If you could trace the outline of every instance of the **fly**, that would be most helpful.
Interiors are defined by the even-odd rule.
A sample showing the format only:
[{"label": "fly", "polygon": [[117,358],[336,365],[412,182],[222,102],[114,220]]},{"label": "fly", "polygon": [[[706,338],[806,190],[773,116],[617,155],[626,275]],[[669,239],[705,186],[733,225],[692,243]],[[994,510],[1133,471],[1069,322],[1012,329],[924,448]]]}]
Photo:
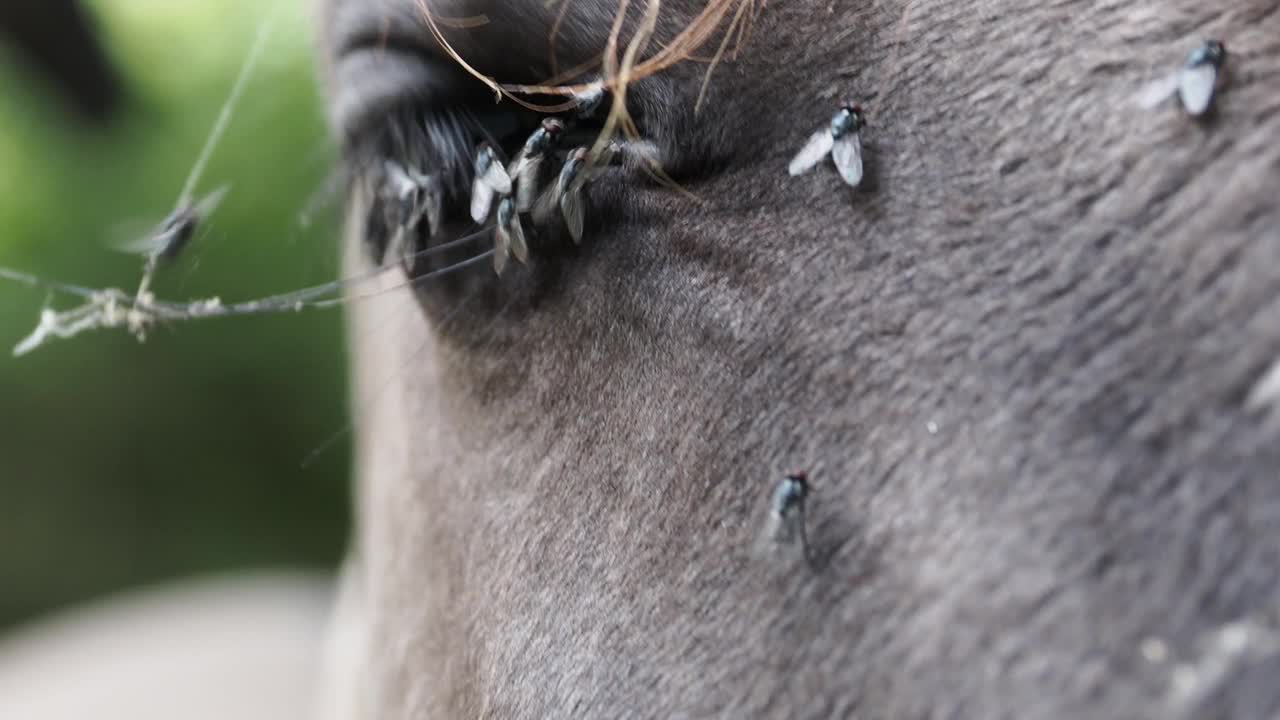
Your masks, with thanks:
[{"label": "fly", "polygon": [[474,176],[470,209],[472,219],[477,223],[484,223],[488,217],[495,193],[505,196],[510,194],[512,189],[512,180],[503,165],[498,159],[493,149],[487,144],[482,144],[477,151],[474,166]]},{"label": "fly", "polygon": [[588,147],[579,147],[570,152],[553,187],[549,189],[540,201],[534,213],[535,218],[549,218],[554,207],[558,205],[567,228],[575,244],[580,244],[583,235],[585,214],[585,202],[584,191],[586,184],[619,157],[620,147],[618,143],[610,143],[595,164],[590,163]]},{"label": "fly", "polygon": [[149,268],[175,260],[189,244],[200,224],[215,211],[229,190],[229,186],[223,186],[195,202],[180,205],[151,232],[140,240],[120,246],[122,250],[147,256]]},{"label": "fly", "polygon": [[420,173],[392,161],[385,161],[384,169],[386,183],[384,187],[392,202],[393,214],[392,225],[399,230],[413,230],[425,215],[430,236],[435,237],[440,231],[443,212],[443,197],[440,184],[434,176]]},{"label": "fly", "polygon": [[593,117],[599,109],[605,96],[605,90],[603,84],[594,83],[581,93],[576,93],[573,97],[576,102],[575,112],[578,119],[584,120]]},{"label": "fly", "polygon": [[1191,52],[1182,68],[1150,84],[1138,97],[1138,105],[1151,110],[1177,93],[1187,112],[1193,116],[1200,116],[1208,110],[1212,103],[1219,74],[1227,55],[1224,43],[1214,40],[1208,40]]},{"label": "fly", "polygon": [[529,251],[519,216],[512,198],[508,195],[500,201],[497,211],[497,222],[495,230],[493,265],[495,273],[500,276],[506,268],[509,257],[513,254],[520,263],[528,263]]},{"label": "fly", "polygon": [[797,176],[810,170],[829,154],[845,183],[856,188],[861,182],[863,175],[862,151],[860,133],[867,124],[861,107],[845,103],[833,116],[828,126],[812,134],[805,145],[790,162],[788,169],[790,176]]},{"label": "fly", "polygon": [[794,472],[788,474],[777,484],[772,495],[766,535],[775,546],[798,546],[806,561],[811,563],[811,555],[805,527],[805,504],[811,489],[805,472]]},{"label": "fly", "polygon": [[587,148],[581,147],[574,150],[566,160],[556,184],[556,191],[560,208],[567,227],[575,244],[580,244],[583,232],[584,214],[582,191],[591,169],[587,166]]},{"label": "fly", "polygon": [[520,212],[527,212],[532,209],[538,194],[543,162],[551,149],[555,146],[564,129],[564,122],[555,118],[543,119],[541,126],[531,134],[509,168],[509,173],[516,187],[516,209]]}]

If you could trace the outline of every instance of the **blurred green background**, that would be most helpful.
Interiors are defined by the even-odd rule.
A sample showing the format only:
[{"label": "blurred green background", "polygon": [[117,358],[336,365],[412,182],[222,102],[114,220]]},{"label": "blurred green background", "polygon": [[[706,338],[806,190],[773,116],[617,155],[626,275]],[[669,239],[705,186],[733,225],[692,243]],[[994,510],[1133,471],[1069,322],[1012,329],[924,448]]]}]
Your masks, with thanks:
[{"label": "blurred green background", "polygon": [[[98,331],[48,345],[27,356],[11,359],[8,350],[31,330],[44,303],[63,310],[75,301],[0,281],[0,628],[70,603],[150,581],[244,567],[332,567],[343,550],[348,510],[349,437],[344,435],[304,468],[303,460],[348,423],[340,310],[202,321],[159,328],[141,345],[121,331]],[[0,44],[0,265],[90,287],[136,288],[142,262],[110,247],[168,214],[269,8],[281,5],[266,51],[197,191],[203,193],[229,182],[232,190],[187,255],[157,278],[157,294],[166,300],[218,296],[231,301],[300,288],[337,277],[336,207],[305,228],[298,218],[323,184],[335,156],[325,129],[311,42],[311,21],[302,0],[183,0],[98,0],[86,3],[126,88],[126,103],[108,127],[96,129],[76,121],[47,86],[10,48]]]}]

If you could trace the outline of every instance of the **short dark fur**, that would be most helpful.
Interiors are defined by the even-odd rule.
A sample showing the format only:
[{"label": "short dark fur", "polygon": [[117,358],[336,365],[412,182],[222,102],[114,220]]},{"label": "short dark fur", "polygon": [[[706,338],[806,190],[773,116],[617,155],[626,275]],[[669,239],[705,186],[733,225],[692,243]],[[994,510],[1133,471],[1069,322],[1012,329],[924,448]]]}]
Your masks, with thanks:
[{"label": "short dark fur", "polygon": [[[469,303],[444,332],[405,308],[408,292],[360,305],[353,315],[358,394],[380,399],[361,421],[358,560],[371,651],[360,677],[373,717],[706,717],[872,718],[1263,717],[1280,709],[1280,684],[1245,662],[1213,688],[1213,709],[1168,699],[1174,661],[1194,662],[1219,627],[1280,604],[1280,431],[1272,418],[1242,409],[1248,389],[1280,354],[1280,130],[1280,10],[1275,2],[975,3],[917,0],[903,27],[904,3],[769,2],[743,58],[719,66],[702,113],[692,111],[705,64],[689,63],[634,87],[629,101],[701,204],[628,174],[593,183],[597,222],[579,255],[551,256],[511,279],[510,311]],[[490,26],[448,33],[464,57],[503,80],[536,80],[553,11],[541,3],[457,2],[433,4],[440,16],[488,15]],[[329,0],[330,32],[389,20],[393,36],[427,54],[401,98],[443,108],[485,90],[439,57],[410,0]],[[1132,96],[1204,37],[1222,37],[1233,50],[1215,118],[1199,126],[1177,112],[1138,113]],[[820,488],[807,503],[810,542],[826,559],[821,572],[758,561],[750,551],[780,469],[804,464]],[[828,168],[788,179],[786,160],[847,94],[866,106],[868,182],[851,193]],[[559,46],[577,60],[601,47],[615,3],[574,0]],[[346,132],[367,120],[335,64],[335,123]],[[665,37],[702,7],[691,1],[663,3]],[[1152,636],[1168,644],[1172,660],[1151,663],[1139,650]],[[430,316],[460,297],[444,292],[425,301]]]}]

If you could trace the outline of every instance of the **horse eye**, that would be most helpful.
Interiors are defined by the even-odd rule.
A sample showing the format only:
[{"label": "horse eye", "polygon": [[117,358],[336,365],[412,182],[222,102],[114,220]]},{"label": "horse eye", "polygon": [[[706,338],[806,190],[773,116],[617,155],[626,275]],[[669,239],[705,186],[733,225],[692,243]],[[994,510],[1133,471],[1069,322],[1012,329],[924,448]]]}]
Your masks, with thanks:
[{"label": "horse eye", "polygon": [[[643,164],[655,165],[656,147],[652,142],[598,143],[611,93],[591,75],[574,80],[582,90],[572,96],[522,96],[520,104],[507,97],[496,104],[493,91],[443,52],[417,16],[417,4],[407,1],[375,13],[352,3],[349,17],[331,18],[330,45],[335,50],[329,71],[332,122],[339,130],[346,168],[366,256],[376,266],[399,265],[427,314],[444,315],[464,298],[483,297],[483,307],[507,307],[532,298],[562,258],[588,251],[607,218],[618,216],[603,204],[617,202],[618,193],[600,188]],[[502,67],[490,71],[503,77],[548,77],[532,58],[545,57],[544,34],[528,48],[513,47],[488,60]],[[525,17],[514,9],[508,17],[490,19],[495,28]],[[643,111],[637,107],[631,120],[643,129]],[[492,52],[490,45],[470,48],[470,54]]]}]

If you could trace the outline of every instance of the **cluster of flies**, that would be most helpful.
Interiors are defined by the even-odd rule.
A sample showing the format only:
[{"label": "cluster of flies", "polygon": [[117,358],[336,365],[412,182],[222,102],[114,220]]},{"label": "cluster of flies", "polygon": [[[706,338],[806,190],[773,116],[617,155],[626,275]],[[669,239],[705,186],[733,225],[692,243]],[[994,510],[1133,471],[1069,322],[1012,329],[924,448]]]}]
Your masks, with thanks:
[{"label": "cluster of flies", "polygon": [[[787,166],[792,177],[807,173],[829,155],[840,178],[851,188],[859,187],[863,176],[861,131],[868,126],[862,108],[846,101],[837,110],[827,125],[813,133]],[[1142,90],[1137,99],[1141,108],[1152,109],[1177,96],[1186,112],[1195,118],[1204,115],[1212,105],[1221,70],[1227,54],[1223,42],[1208,40],[1192,51],[1182,67],[1158,79]],[[764,536],[777,546],[797,548],[812,566],[812,555],[805,527],[805,506],[810,493],[810,485],[804,472],[787,474],[773,488]]]},{"label": "cluster of flies", "polygon": [[[622,160],[626,153],[653,159],[651,143],[612,141],[605,143],[594,156],[586,144],[563,150],[572,123],[592,117],[600,106],[606,92],[598,83],[574,97],[575,114],[571,118],[548,117],[530,134],[510,162],[504,162],[496,148],[487,141],[477,144],[472,163],[473,176],[469,206],[470,219],[478,226],[487,227],[490,217],[494,215],[492,261],[495,273],[502,276],[512,257],[524,265],[529,262],[532,228],[549,228],[558,214],[574,243],[581,244],[585,225],[586,187],[606,169]],[[390,221],[398,236],[417,227],[425,217],[430,237],[438,237],[443,229],[444,189],[436,177],[406,168],[393,161],[387,161],[383,173],[383,190],[397,214]]]},{"label": "cluster of flies", "polygon": [[[578,146],[567,152],[558,171],[554,171],[554,159],[565,132],[565,123],[557,118],[547,118],[527,139],[523,146],[509,164],[504,165],[491,145],[483,142],[476,151],[470,207],[470,218],[477,224],[486,224],[491,212],[495,212],[493,268],[498,275],[502,274],[512,256],[522,264],[529,261],[528,236],[522,218],[529,217],[537,227],[546,227],[558,211],[574,243],[580,244],[584,233],[585,209],[584,191],[588,183],[620,156],[621,142],[611,142],[593,163],[588,146]],[[582,113],[591,112],[600,101],[597,95],[581,105]]]},{"label": "cluster of flies", "polygon": [[[842,180],[851,188],[859,187],[863,178],[863,165],[861,132],[868,125],[861,106],[846,102],[840,106],[826,126],[813,133],[802,148],[789,163],[788,172],[792,177],[807,173],[829,155]],[[1187,113],[1195,117],[1203,116],[1211,108],[1221,70],[1227,55],[1225,44],[1216,40],[1207,40],[1191,52],[1183,66],[1148,85],[1138,96],[1138,104],[1145,109],[1153,109],[1177,95]]]}]

